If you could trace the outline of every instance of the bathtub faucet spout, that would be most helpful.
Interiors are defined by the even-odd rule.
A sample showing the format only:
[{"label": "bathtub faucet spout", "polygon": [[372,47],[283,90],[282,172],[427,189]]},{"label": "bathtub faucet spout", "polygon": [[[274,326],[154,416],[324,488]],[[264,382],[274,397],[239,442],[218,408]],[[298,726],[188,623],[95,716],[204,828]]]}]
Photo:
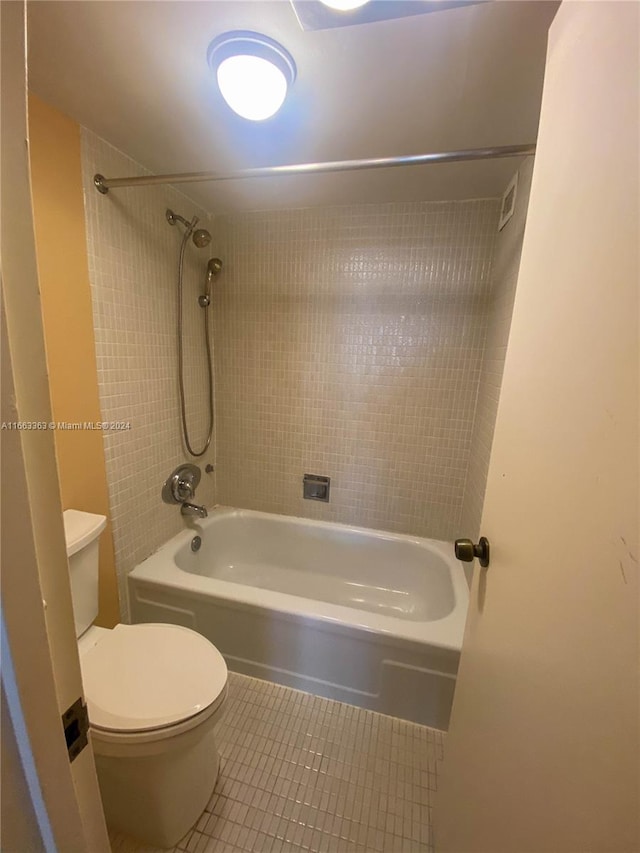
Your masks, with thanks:
[{"label": "bathtub faucet spout", "polygon": [[206,518],[208,514],[206,507],[198,505],[184,501],[181,506],[181,514],[185,516],[196,516],[200,518]]}]

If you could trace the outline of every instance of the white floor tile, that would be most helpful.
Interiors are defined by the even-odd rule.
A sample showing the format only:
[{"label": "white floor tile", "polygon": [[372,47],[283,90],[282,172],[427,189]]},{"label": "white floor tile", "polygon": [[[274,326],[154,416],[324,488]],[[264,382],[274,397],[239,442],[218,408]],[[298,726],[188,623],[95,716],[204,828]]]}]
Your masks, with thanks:
[{"label": "white floor tile", "polygon": [[[217,729],[222,768],[216,788],[197,827],[178,843],[175,853],[241,853],[431,853],[431,796],[437,788],[438,765],[442,758],[445,735],[441,732],[230,672],[227,710]],[[119,834],[111,835],[113,853],[160,853],[157,849],[140,844]]]}]

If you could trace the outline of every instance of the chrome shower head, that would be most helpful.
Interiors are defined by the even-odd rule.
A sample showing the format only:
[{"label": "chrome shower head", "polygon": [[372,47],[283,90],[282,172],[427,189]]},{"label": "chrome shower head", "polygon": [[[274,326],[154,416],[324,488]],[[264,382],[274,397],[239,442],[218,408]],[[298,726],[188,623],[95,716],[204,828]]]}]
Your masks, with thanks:
[{"label": "chrome shower head", "polygon": [[205,229],[198,229],[193,232],[192,238],[195,245],[199,248],[204,248],[210,243],[211,239],[211,234]]},{"label": "chrome shower head", "polygon": [[210,258],[207,265],[207,273],[205,285],[205,293],[198,298],[200,306],[206,308],[211,304],[211,289],[213,280],[220,272],[223,265],[221,259],[217,258]]},{"label": "chrome shower head", "polygon": [[210,278],[217,276],[221,270],[223,265],[221,259],[217,258],[211,258],[208,262],[207,271],[209,279]]},{"label": "chrome shower head", "polygon": [[205,229],[200,229],[194,230],[195,226],[199,221],[196,215],[190,222],[180,215],[167,208],[165,215],[167,220],[170,225],[174,225],[178,222],[182,223],[187,230],[187,233],[192,235],[192,239],[197,248],[204,248],[211,242],[211,234]]}]

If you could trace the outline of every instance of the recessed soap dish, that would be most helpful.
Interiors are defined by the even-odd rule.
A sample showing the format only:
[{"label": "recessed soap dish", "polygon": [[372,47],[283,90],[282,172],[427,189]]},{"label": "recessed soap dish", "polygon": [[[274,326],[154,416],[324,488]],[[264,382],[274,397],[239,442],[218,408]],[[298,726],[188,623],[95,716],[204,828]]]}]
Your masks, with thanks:
[{"label": "recessed soap dish", "polygon": [[330,488],[330,478],[322,475],[304,474],[303,479],[303,498],[306,499],[329,502]]}]

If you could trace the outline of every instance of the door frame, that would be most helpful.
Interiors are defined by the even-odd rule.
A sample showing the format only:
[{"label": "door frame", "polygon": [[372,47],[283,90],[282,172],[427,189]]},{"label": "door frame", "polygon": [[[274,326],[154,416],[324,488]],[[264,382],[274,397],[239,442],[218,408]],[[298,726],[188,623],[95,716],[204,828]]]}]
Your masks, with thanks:
[{"label": "door frame", "polygon": [[[3,768],[10,791],[19,795],[38,827],[31,825],[41,839],[43,849],[104,852],[110,850],[91,747],[85,749],[70,763],[61,715],[83,692],[75,635],[53,431],[48,429],[14,429],[11,423],[49,424],[51,411],[33,227],[27,140],[26,1],[0,4],[2,49],[2,128],[1,151],[2,181],[2,420],[10,425],[0,431],[2,484],[2,691],[10,712],[2,722],[2,744],[17,749],[17,764]],[[7,818],[3,831],[3,845],[18,841],[27,827]]]}]

